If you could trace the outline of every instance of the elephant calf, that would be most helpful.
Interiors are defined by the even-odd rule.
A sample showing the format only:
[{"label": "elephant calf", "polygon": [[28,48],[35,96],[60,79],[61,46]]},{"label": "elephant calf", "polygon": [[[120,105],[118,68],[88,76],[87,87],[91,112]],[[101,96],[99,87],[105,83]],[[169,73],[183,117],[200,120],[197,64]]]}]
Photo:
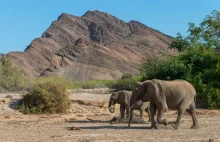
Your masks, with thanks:
[{"label": "elephant calf", "polygon": [[[120,111],[121,119],[125,118],[124,117],[124,113],[126,109],[127,114],[127,118],[129,118],[129,112],[130,114],[129,109],[130,101],[133,101],[129,99],[131,99],[132,92],[130,91],[118,91],[120,92],[116,92],[112,93],[112,94],[109,101],[109,111],[112,113],[116,112],[115,111],[115,104],[120,104]],[[142,102],[142,100],[138,100],[132,107],[132,111],[133,109],[136,110],[140,110],[140,117],[142,120],[143,116],[143,112],[145,111],[147,112],[149,117],[149,122],[150,120],[150,107],[149,109],[150,103],[148,102]],[[133,112],[132,114],[132,119],[133,117]]]}]

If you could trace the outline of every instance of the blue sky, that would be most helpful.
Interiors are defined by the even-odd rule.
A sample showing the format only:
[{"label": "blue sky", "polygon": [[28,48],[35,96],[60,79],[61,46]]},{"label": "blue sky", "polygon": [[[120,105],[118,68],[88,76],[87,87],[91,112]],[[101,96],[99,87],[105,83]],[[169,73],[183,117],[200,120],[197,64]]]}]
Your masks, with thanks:
[{"label": "blue sky", "polygon": [[0,53],[6,53],[12,51],[24,51],[27,45],[29,45],[34,38],[41,37],[42,34],[58,16],[62,13],[67,13],[78,16],[82,16],[86,11],[91,10],[97,10],[109,13],[127,22],[131,20],[135,20],[141,22],[146,25],[153,28],[170,35],[175,36],[179,32],[185,35],[188,28],[188,23],[191,22],[198,24],[204,19],[206,15],[210,14],[214,10],[220,10],[220,0],[109,0],[107,1],[101,0],[36,0],[0,0]]}]

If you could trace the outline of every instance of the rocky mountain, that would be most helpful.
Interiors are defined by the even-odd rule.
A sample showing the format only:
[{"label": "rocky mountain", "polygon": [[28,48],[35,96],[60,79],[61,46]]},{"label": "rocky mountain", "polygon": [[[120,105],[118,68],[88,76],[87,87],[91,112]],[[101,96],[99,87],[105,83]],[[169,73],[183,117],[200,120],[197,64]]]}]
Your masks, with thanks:
[{"label": "rocky mountain", "polygon": [[168,45],[171,43],[172,37],[169,36],[151,28],[139,22],[133,20],[127,23],[107,13],[96,11],[88,11],[83,16],[79,17],[64,13],[60,15],[56,21],[52,22],[51,26],[43,33],[41,38],[34,39],[24,52],[12,52],[8,54],[15,64],[22,68],[28,76],[32,77],[43,76],[64,76],[65,78],[77,80],[104,79],[117,79],[126,73],[131,73],[135,75],[139,74],[139,69],[141,64],[152,55],[175,55],[176,51],[168,49]]}]

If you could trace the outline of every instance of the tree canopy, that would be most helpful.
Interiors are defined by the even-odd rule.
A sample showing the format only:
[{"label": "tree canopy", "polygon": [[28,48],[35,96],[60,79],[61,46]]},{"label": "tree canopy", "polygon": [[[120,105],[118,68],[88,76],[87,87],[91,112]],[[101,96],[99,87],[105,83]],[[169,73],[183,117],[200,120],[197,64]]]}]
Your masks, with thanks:
[{"label": "tree canopy", "polygon": [[220,12],[215,10],[209,15],[204,19],[198,27],[193,23],[189,23],[188,36],[184,37],[179,32],[171,44],[170,48],[178,49],[179,55],[174,57],[170,57],[165,60],[157,58],[153,58],[149,60],[143,64],[141,69],[141,73],[143,77],[143,81],[147,79],[152,79],[154,78],[166,80],[183,79],[188,81],[192,83],[195,87],[197,91],[197,98],[203,100],[207,101],[210,108],[220,108],[220,51],[218,50],[220,47]]}]

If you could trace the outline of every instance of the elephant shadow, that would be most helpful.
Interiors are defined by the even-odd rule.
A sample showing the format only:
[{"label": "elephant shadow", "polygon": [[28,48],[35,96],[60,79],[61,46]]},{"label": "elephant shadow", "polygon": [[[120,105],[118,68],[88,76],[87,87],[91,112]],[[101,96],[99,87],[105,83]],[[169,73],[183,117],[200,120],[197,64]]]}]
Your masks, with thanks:
[{"label": "elephant shadow", "polygon": [[97,120],[93,121],[79,120],[70,120],[66,122],[71,123],[109,123],[111,121],[107,121]]},{"label": "elephant shadow", "polygon": [[[127,130],[132,129],[130,130],[135,129],[151,129],[150,126],[131,126],[133,127],[123,126],[111,124],[111,121],[107,120],[106,121],[98,120],[93,121],[79,120],[74,120],[72,121],[66,121],[69,123],[73,123],[71,124],[78,123],[84,123],[88,124],[95,123],[105,123],[110,124],[112,125],[102,126],[83,126],[79,128],[82,129],[125,129]],[[115,123],[118,124],[127,124],[125,123]],[[68,130],[72,127],[66,127]]]},{"label": "elephant shadow", "polygon": [[[151,127],[149,126],[144,125],[146,126],[141,125],[143,126],[130,126],[132,127],[124,126],[108,125],[106,126],[83,126],[79,128],[84,129],[92,129],[96,130],[101,129],[117,129],[132,130],[139,130],[144,129],[142,130],[151,129]],[[68,123],[89,123],[87,124],[96,123],[106,123],[111,124],[110,121],[106,121],[108,120],[104,121],[98,120],[91,122],[92,121],[80,120],[76,120],[72,121],[68,121]],[[161,129],[167,129],[167,127],[166,126],[162,126],[161,124]],[[168,122],[168,126],[169,125],[173,123],[175,122],[170,121],[172,122]],[[65,128],[69,130],[72,127],[67,127]]]},{"label": "elephant shadow", "polygon": [[[145,127],[137,126],[133,127],[123,126],[115,126],[112,125],[108,126],[87,126],[79,127],[83,130],[84,129],[90,129],[94,130],[103,129],[117,129],[115,130],[119,129],[123,129],[126,130],[124,129],[128,130],[131,129],[129,130],[140,129],[138,130],[142,129],[146,129],[144,130],[148,129],[152,129],[149,127]],[[67,127],[68,131],[71,127]]]}]

